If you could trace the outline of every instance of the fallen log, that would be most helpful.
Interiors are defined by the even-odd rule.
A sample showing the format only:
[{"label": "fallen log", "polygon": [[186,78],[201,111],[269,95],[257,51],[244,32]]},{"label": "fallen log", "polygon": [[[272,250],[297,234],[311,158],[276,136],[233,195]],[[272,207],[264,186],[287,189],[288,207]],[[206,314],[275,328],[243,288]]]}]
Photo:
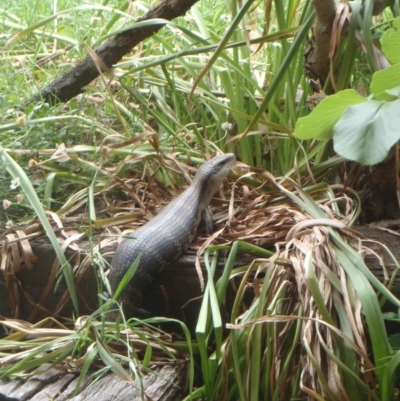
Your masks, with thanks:
[{"label": "fallen log", "polygon": [[[42,238],[31,243],[32,251],[38,258],[33,269],[25,269],[16,274],[16,278],[19,290],[19,301],[18,316],[16,316],[10,305],[4,277],[0,274],[0,315],[31,321],[37,321],[49,316],[72,318],[74,313],[72,304],[69,300],[60,311],[60,301],[68,293],[64,280],[60,280],[55,290],[51,289],[45,298],[40,301],[42,294],[52,270],[56,256],[52,247],[46,239]],[[196,251],[190,248],[184,255],[161,271],[146,295],[143,305],[154,315],[173,317],[184,321],[190,328],[194,328],[201,300],[202,292],[200,282],[195,267]],[[76,287],[80,303],[80,315],[90,314],[98,308],[98,295],[100,291],[100,281],[97,267],[93,265],[81,277]],[[393,253],[396,258],[400,261],[400,249],[397,235],[377,227],[359,226],[358,230],[364,237],[379,241],[386,245]],[[367,265],[373,273],[380,281],[385,282],[385,278],[382,267],[377,258],[367,254],[365,261]],[[90,243],[83,241],[79,243],[81,260],[90,252]],[[115,243],[101,250],[106,261],[110,262],[115,247]],[[249,264],[254,257],[243,255],[239,255],[236,261],[236,266]],[[216,273],[217,279],[221,274],[225,265],[225,257],[220,255]],[[395,279],[392,290],[396,296],[400,296],[400,276]],[[389,277],[396,267],[385,256]],[[66,253],[67,259],[73,260],[78,252],[67,248]],[[373,245],[379,254],[379,245]]]},{"label": "fallen log", "polygon": [[[58,318],[71,318],[74,314],[73,306],[71,301],[66,302],[64,307],[60,311],[60,303],[67,292],[65,281],[61,279],[56,288],[52,288],[44,299],[41,299],[42,295],[52,271],[56,256],[51,245],[44,237],[31,243],[32,251],[38,257],[33,269],[23,269],[15,275],[19,290],[18,296],[19,300],[18,315],[15,314],[10,305],[9,296],[4,277],[0,274],[0,315],[30,321],[37,321],[50,316]],[[196,250],[190,249],[174,263],[169,265],[158,275],[145,297],[143,304],[148,311],[153,315],[172,317],[183,321],[190,327],[194,329],[201,301],[202,291],[198,275],[195,268]],[[91,265],[76,284],[80,307],[80,315],[89,315],[99,307],[98,296],[100,289],[100,280],[97,266]],[[73,261],[79,251],[81,260],[90,253],[90,244],[88,240],[79,242],[80,251],[66,249],[66,258]],[[115,242],[102,250],[104,258],[109,264],[116,246]],[[251,263],[252,257],[242,255],[236,259],[236,266],[245,265]],[[221,256],[218,263],[216,276],[220,277],[225,265],[225,259]],[[203,269],[204,278],[207,274]]]},{"label": "fallen log", "polygon": [[[94,382],[87,377],[83,381],[80,387],[81,393],[73,398],[74,391],[79,384],[79,372],[60,367],[49,369],[51,365],[45,365],[37,370],[43,372],[28,379],[0,379],[0,401],[45,401],[57,399],[57,401],[108,401],[112,400],[127,401],[144,400],[137,384],[119,379],[115,374],[111,373],[104,376]],[[151,373],[142,374],[142,387],[147,398],[156,401],[171,401],[182,399],[185,389],[185,379],[187,371],[187,364],[178,362],[174,364],[167,364],[153,368]]]}]

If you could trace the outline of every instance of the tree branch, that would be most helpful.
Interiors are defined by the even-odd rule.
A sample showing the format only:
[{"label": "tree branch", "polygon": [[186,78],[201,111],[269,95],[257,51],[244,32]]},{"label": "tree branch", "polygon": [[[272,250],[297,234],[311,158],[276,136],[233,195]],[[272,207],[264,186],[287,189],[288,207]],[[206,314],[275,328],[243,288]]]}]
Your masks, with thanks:
[{"label": "tree branch", "polygon": [[308,75],[312,78],[320,81],[322,88],[324,85],[325,81],[329,74],[330,64],[329,53],[333,22],[335,18],[337,5],[336,0],[312,0],[316,12],[316,16],[313,28],[313,43],[312,47],[306,56],[305,65]]},{"label": "tree branch", "polygon": [[[41,100],[48,103],[53,104],[60,102],[66,102],[84,91],[82,89],[98,76],[99,72],[91,56],[87,55],[80,63],[67,71],[61,76],[55,80],[39,93],[29,102]],[[161,29],[165,24],[159,24],[149,25],[151,26],[130,29],[118,34],[114,37],[103,44],[95,51],[101,61],[100,66],[104,63],[106,68],[110,68],[116,63],[135,46]],[[185,14],[198,0],[163,0],[156,6],[150,10],[142,17],[137,20],[137,22],[146,21],[157,18],[161,19],[170,20]]]}]

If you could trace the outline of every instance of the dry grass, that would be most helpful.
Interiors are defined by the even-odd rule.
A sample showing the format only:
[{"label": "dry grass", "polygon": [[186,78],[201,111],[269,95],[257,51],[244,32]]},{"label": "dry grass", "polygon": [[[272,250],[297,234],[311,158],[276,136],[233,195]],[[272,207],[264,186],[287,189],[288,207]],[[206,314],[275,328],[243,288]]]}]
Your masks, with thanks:
[{"label": "dry grass", "polygon": [[[263,393],[266,399],[288,399],[299,393],[316,399],[351,400],[352,394],[361,393],[368,399],[378,399],[375,389],[380,380],[378,366],[382,369],[382,359],[391,355],[373,285],[394,303],[393,296],[363,270],[361,256],[372,252],[349,227],[358,216],[357,197],[343,187],[324,184],[302,189],[289,179],[278,180],[266,171],[251,169],[239,162],[211,205],[219,230],[212,236],[199,235],[193,246],[201,253],[211,244],[247,243],[249,247],[276,249],[271,259],[255,260],[242,276],[230,322],[231,334],[225,339],[220,360],[216,360],[219,385],[215,387],[220,396],[231,377],[228,373],[231,368],[236,379],[232,385],[247,399],[255,399],[255,394]],[[101,233],[101,240],[83,260],[77,259],[73,264],[77,281],[93,263],[101,263],[101,250],[118,240],[116,235],[139,227],[182,190],[177,188],[183,180],[188,183],[194,170],[190,157],[182,164],[183,155],[166,154],[130,156],[125,163],[132,166],[130,176],[126,180],[113,175],[119,168],[95,167],[110,178],[103,187],[99,187],[93,198],[102,200],[102,210],[96,210],[96,220],[91,224],[84,208],[91,208],[88,198],[78,196],[69,209],[62,205],[63,214],[50,213],[56,234],[63,246],[78,249],[80,236],[74,223],[79,219],[80,224]],[[33,221],[23,230],[9,231],[4,238],[11,242],[3,247],[1,266],[7,277],[13,276],[16,261],[32,260],[27,239],[24,244],[15,238],[32,238],[42,234],[40,223]],[[41,336],[40,331],[33,326],[5,319],[1,323],[19,335]],[[65,330],[65,337],[79,335],[81,329],[90,334],[93,327],[99,333],[110,328],[90,320],[74,330]],[[141,343],[121,330],[118,354]],[[153,341],[149,341],[155,358],[158,348],[172,359],[176,357],[166,342]],[[255,300],[248,310],[242,309],[244,292],[254,291]],[[115,189],[118,185],[122,187],[132,201],[115,201]],[[46,290],[52,291],[59,267],[56,262]],[[12,286],[7,289],[16,306],[20,291],[18,287]],[[173,187],[163,186],[158,178],[167,176]],[[15,357],[12,353],[1,361],[5,367]],[[61,310],[68,297],[66,292],[57,309]],[[117,366],[108,359],[100,355],[104,362]],[[96,334],[90,339],[98,342],[101,336]],[[360,285],[366,286],[365,294],[360,293]],[[154,335],[149,330],[142,338]],[[140,162],[140,174],[134,172]],[[382,347],[376,344],[378,340],[386,344]],[[371,297],[372,305],[364,304]],[[111,212],[115,217],[105,217]]]}]

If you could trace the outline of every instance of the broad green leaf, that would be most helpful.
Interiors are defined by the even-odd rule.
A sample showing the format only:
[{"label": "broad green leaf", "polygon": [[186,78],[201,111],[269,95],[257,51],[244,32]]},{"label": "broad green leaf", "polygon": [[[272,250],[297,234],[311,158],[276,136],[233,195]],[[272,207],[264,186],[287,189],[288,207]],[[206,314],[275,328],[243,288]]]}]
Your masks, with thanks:
[{"label": "broad green leaf", "polygon": [[314,138],[318,140],[324,140],[331,139],[333,135],[333,128],[340,118],[347,107],[364,102],[367,100],[352,89],[348,89],[327,97],[319,103],[310,115],[298,119],[293,135],[300,139],[309,139]]},{"label": "broad green leaf", "polygon": [[400,100],[389,102],[372,100],[361,104],[349,107],[334,128],[334,149],[340,155],[350,160],[354,160],[364,165],[371,165],[376,164],[384,160],[390,149],[400,138],[400,131],[398,128],[400,125]]},{"label": "broad green leaf", "polygon": [[400,85],[400,64],[396,64],[385,69],[375,72],[372,79],[370,89],[372,94],[374,94],[376,99],[381,100],[386,100],[391,98],[385,91],[390,90]]},{"label": "broad green leaf", "polygon": [[399,99],[400,97],[400,86],[397,86],[397,87],[385,91],[386,94],[391,97],[391,100]]},{"label": "broad green leaf", "polygon": [[381,39],[382,50],[391,63],[400,63],[400,17],[397,17],[393,22],[393,27],[385,32]]}]

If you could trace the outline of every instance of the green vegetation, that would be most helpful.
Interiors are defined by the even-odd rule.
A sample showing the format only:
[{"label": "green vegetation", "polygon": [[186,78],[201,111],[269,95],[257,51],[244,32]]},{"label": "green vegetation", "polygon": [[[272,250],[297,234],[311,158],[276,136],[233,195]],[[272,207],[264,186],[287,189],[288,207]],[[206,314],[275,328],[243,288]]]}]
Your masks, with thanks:
[{"label": "green vegetation", "polygon": [[366,98],[362,97],[353,89],[344,90],[325,99],[317,105],[314,112],[298,121],[294,135],[301,139],[315,138],[321,140],[333,139],[335,152],[347,159],[353,160],[366,165],[372,165],[382,162],[387,156],[390,150],[400,139],[398,128],[400,121],[400,117],[397,112],[400,107],[399,95],[400,91],[400,49],[398,45],[400,41],[398,31],[400,27],[400,16],[393,21],[393,27],[382,36],[382,49],[390,61],[395,64],[385,69],[375,72],[372,78],[370,86],[370,96]]},{"label": "green vegetation", "polygon": [[[385,315],[381,309],[385,303],[400,307],[400,301],[390,292],[400,265],[385,248],[396,269],[385,286],[369,271],[361,255],[372,252],[356,234],[348,230],[360,215],[360,200],[355,192],[334,182],[344,158],[370,164],[382,161],[398,138],[399,78],[399,9],[395,2],[377,18],[372,18],[372,0],[365,0],[362,19],[359,2],[350,2],[346,32],[336,25],[338,41],[331,56],[331,72],[322,89],[331,94],[309,112],[312,91],[302,65],[309,44],[306,40],[316,13],[309,0],[239,3],[198,2],[184,17],[177,18],[125,56],[114,68],[101,74],[85,91],[65,104],[52,105],[42,102],[29,102],[34,95],[110,37],[129,27],[152,6],[124,1],[77,5],[75,1],[36,1],[12,3],[0,12],[1,73],[0,78],[0,162],[1,196],[0,229],[13,236],[13,226],[33,238],[46,234],[58,257],[57,274],[50,278],[48,291],[65,279],[75,309],[74,324],[64,326],[52,318],[33,325],[11,319],[0,320],[12,333],[0,340],[0,377],[30,374],[26,371],[45,362],[56,364],[68,359],[86,375],[95,361],[103,361],[99,375],[111,370],[122,378],[132,379],[141,389],[139,368],[146,372],[155,357],[177,360],[189,359],[189,400],[293,400],[300,399],[335,400],[392,400],[398,388],[400,353],[386,332],[384,318],[399,322],[399,315]],[[107,289],[107,263],[100,254],[106,244],[117,239],[108,228],[118,226],[121,231],[143,222],[139,208],[164,205],[186,185],[195,167],[216,152],[235,152],[239,161],[222,189],[226,203],[212,205],[219,230],[210,246],[203,237],[196,243],[203,252],[207,278],[194,336],[183,322],[176,322],[184,335],[179,343],[157,326],[173,319],[155,318],[140,321],[126,318],[115,301],[99,295],[99,309],[87,318],[80,317],[74,278],[94,263],[98,268],[98,294]],[[93,246],[87,257],[76,265],[65,257],[58,232],[87,234]],[[383,53],[393,65],[380,71],[370,48],[382,42]],[[235,299],[226,319],[220,312],[230,283],[235,287]],[[199,357],[202,383],[194,387],[194,353]],[[222,277],[215,276],[218,255],[227,255]],[[243,253],[255,257],[251,263],[238,267],[235,262]],[[120,317],[117,323],[107,321],[111,307]],[[12,260],[3,252],[1,263],[7,269]],[[331,138],[339,156],[333,156],[328,142]],[[98,233],[108,234],[96,243]]]}]

